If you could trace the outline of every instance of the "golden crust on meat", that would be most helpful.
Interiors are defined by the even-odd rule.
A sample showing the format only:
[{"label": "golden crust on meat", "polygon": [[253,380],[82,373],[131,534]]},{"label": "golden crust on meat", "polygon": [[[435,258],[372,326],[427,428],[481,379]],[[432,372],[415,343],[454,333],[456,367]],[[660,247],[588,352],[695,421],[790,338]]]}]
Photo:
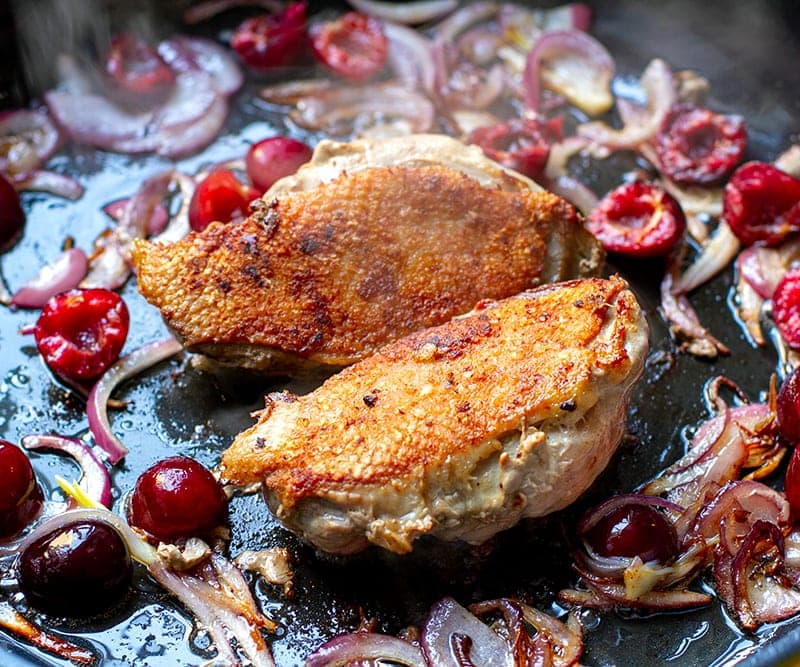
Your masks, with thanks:
[{"label": "golden crust on meat", "polygon": [[366,486],[387,486],[399,489],[431,483],[429,477],[460,459],[481,460],[508,436],[572,411],[589,409],[598,401],[596,376],[603,375],[612,386],[641,367],[641,359],[631,360],[626,347],[631,337],[647,335],[637,302],[623,280],[615,277],[609,280],[591,279],[544,287],[499,302],[485,303],[470,314],[390,344],[376,354],[338,373],[309,395],[297,397],[287,393],[271,394],[257,424],[238,436],[222,457],[223,478],[239,485],[262,481],[284,511],[307,497],[344,497]]},{"label": "golden crust on meat", "polygon": [[597,268],[602,252],[585,231],[575,210],[560,198],[545,192],[509,192],[480,186],[475,180],[448,168],[431,166],[414,168],[374,168],[343,175],[306,192],[287,192],[262,206],[243,224],[215,224],[170,246],[138,241],[133,252],[141,294],[160,309],[166,322],[189,349],[215,355],[214,350],[239,346],[270,351],[262,358],[244,353],[241,365],[266,366],[275,361],[275,355],[291,355],[333,368],[361,359],[389,341],[469,310],[479,298],[502,298],[545,281],[586,274]]}]

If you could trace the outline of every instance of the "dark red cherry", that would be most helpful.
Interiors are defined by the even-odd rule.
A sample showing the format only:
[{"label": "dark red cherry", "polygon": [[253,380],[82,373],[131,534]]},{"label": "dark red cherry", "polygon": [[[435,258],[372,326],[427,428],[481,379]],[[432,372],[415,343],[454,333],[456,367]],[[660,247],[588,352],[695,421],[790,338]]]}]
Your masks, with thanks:
[{"label": "dark red cherry", "polygon": [[659,511],[646,505],[632,503],[614,508],[586,532],[583,537],[598,555],[606,557],[640,557],[643,562],[655,561],[666,563],[674,559],[679,550],[676,530],[671,522]]},{"label": "dark red cherry", "polygon": [[13,537],[19,533],[39,514],[43,501],[43,496],[28,458],[20,448],[7,441],[0,440],[0,539]]},{"label": "dark red cherry", "polygon": [[79,520],[49,532],[33,541],[20,555],[17,566],[20,587],[30,604],[48,613],[72,616],[81,616],[99,613],[120,600],[128,589],[132,578],[132,565],[128,548],[116,529],[99,521]]},{"label": "dark red cherry", "polygon": [[162,460],[144,472],[137,481],[129,499],[127,514],[129,524],[147,533],[155,539],[165,542],[172,542],[178,539],[207,534],[225,522],[227,511],[227,500],[221,487],[209,470],[196,461],[187,457],[179,456]]}]

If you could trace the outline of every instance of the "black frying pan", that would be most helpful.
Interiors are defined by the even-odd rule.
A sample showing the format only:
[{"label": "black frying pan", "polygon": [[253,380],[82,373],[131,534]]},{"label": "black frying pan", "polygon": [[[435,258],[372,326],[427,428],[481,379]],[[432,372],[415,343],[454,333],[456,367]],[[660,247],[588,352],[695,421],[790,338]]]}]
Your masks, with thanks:
[{"label": "black frying pan", "polygon": [[[630,434],[610,468],[577,506],[558,516],[517,526],[478,548],[421,541],[412,556],[398,557],[375,550],[350,559],[334,559],[316,554],[275,523],[257,495],[232,503],[233,550],[282,545],[292,550],[296,571],[294,600],[285,600],[277,590],[258,584],[256,591],[267,612],[284,628],[272,646],[279,666],[299,665],[310,650],[338,632],[354,630],[361,617],[376,617],[381,631],[392,632],[423,621],[428,608],[444,594],[466,603],[499,596],[515,596],[548,611],[558,590],[574,582],[561,532],[585,506],[613,492],[631,490],[681,454],[681,429],[705,416],[700,394],[706,380],[718,374],[730,376],[755,397],[766,388],[776,362],[772,349],[754,349],[744,340],[725,304],[732,274],[723,275],[693,298],[703,321],[732,348],[732,356],[709,363],[678,355],[656,310],[660,267],[631,262],[615,266],[629,278],[646,307],[652,327],[653,356],[633,402],[629,424]],[[800,129],[800,38],[792,2],[698,3],[685,0],[647,4],[627,0],[591,3],[597,11],[593,32],[616,57],[620,76],[636,76],[651,57],[662,57],[675,67],[700,70],[712,83],[711,107],[745,114],[750,128],[750,157],[772,159]],[[286,385],[209,376],[176,359],[126,385],[124,393],[131,407],[114,417],[114,426],[132,453],[114,474],[115,487],[123,494],[144,468],[162,457],[183,451],[212,466],[234,434],[252,422],[248,414],[261,406],[263,392]],[[742,662],[751,667],[774,665],[800,651],[798,619],[767,627],[752,636],[741,635],[716,603],[701,611],[647,617],[618,613],[591,616],[583,663],[590,665],[721,665]],[[43,195],[24,195],[29,223],[23,240],[0,261],[7,281],[17,286],[53,254],[53,241],[71,233],[84,248],[107,223],[99,208],[106,202],[131,193],[138,181],[164,167],[164,161],[103,154],[70,147],[54,160],[56,166],[80,175],[88,190],[79,202],[65,204]],[[207,659],[202,636],[190,635],[192,624],[181,608],[146,577],[139,577],[129,600],[111,616],[90,623],[41,618],[47,627],[95,645],[108,665],[196,665]],[[52,381],[36,354],[32,340],[16,333],[35,316],[0,309],[0,437],[14,441],[33,431],[80,435],[87,427],[81,402]],[[247,144],[266,135],[283,122],[250,102],[257,85],[251,82],[239,98],[225,137],[203,153],[180,163],[191,172],[201,164],[244,154]],[[138,296],[132,280],[123,291],[134,321],[126,349],[133,349],[166,333],[157,313]],[[0,665],[61,665],[58,660],[0,634]],[[34,455],[36,469],[51,491],[54,472],[74,477],[74,469],[53,455]],[[600,192],[612,185],[617,174],[606,165],[589,165],[584,170]],[[202,29],[215,35],[234,16]]]}]

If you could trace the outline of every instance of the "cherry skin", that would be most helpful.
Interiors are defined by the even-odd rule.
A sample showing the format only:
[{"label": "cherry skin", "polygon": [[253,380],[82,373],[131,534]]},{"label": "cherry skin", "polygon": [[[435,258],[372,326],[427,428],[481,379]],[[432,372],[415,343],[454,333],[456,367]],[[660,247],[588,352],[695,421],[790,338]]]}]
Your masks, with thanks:
[{"label": "cherry skin", "polygon": [[178,539],[206,535],[225,522],[227,513],[227,500],[221,487],[210,471],[201,464],[187,457],[178,456],[165,459],[148,468],[138,479],[129,499],[127,517],[130,524],[162,542],[173,542]]},{"label": "cherry skin", "polygon": [[118,601],[128,589],[132,578],[132,563],[126,544],[115,528],[101,522],[80,520],[56,529],[40,537],[27,546],[20,556],[17,565],[20,588],[30,603],[43,611],[60,615],[79,616],[97,614]]},{"label": "cherry skin", "polygon": [[791,513],[795,520],[800,516],[800,449],[793,450],[785,476],[784,490],[791,509]]},{"label": "cherry skin", "polygon": [[10,248],[22,234],[26,218],[17,191],[4,175],[0,172],[0,252]]},{"label": "cherry skin", "polygon": [[23,451],[13,444],[4,440],[0,440],[0,539],[15,537],[37,516],[43,503],[43,495],[29,460]]},{"label": "cherry skin", "polygon": [[312,156],[312,149],[303,142],[289,137],[275,136],[260,141],[252,145],[246,155],[246,167],[248,175],[255,188],[262,193],[266,191],[278,180],[296,172],[299,167],[309,161]]},{"label": "cherry skin", "polygon": [[48,367],[57,375],[68,380],[82,382],[94,380],[107,370],[118,358],[127,337],[129,325],[129,314],[126,304],[118,294],[106,289],[97,288],[84,290],[71,290],[55,296],[45,305],[34,329],[37,347]]},{"label": "cherry skin", "polygon": [[776,397],[776,413],[779,432],[782,438],[792,445],[800,444],[800,367],[797,367],[781,386]]},{"label": "cherry skin", "polygon": [[243,219],[247,215],[250,202],[259,196],[258,192],[239,182],[231,171],[225,170],[217,170],[208,175],[198,186],[192,196],[189,209],[189,219],[191,227],[194,231],[202,231],[212,222],[229,222]]},{"label": "cherry skin", "polygon": [[586,541],[599,556],[608,557],[625,557],[632,558],[638,556],[643,562],[656,561],[666,564],[675,558],[679,550],[676,530],[670,521],[660,512],[646,505],[630,504],[616,507],[583,534]]}]

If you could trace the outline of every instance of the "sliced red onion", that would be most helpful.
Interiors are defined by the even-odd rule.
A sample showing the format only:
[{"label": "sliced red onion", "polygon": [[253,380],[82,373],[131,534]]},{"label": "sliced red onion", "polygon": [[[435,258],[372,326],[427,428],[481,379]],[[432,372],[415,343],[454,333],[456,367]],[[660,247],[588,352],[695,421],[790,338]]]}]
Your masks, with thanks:
[{"label": "sliced red onion", "polygon": [[107,412],[107,404],[111,394],[118,385],[124,381],[180,352],[182,348],[181,344],[172,337],[162,341],[144,346],[124,356],[109,369],[97,382],[91,390],[87,404],[87,413],[89,426],[96,443],[106,454],[109,462],[115,466],[127,453],[127,449],[111,430]]},{"label": "sliced red onion", "polygon": [[89,498],[110,509],[112,503],[111,482],[110,476],[107,468],[87,444],[77,439],[58,435],[29,435],[24,437],[21,442],[26,449],[48,449],[62,452],[74,458],[81,468],[83,475],[80,484]]},{"label": "sliced red onion", "polygon": [[[758,346],[763,346],[766,342],[761,325],[761,315],[765,300],[744,278],[741,270],[737,270],[736,299],[738,319],[752,343]],[[746,250],[737,257],[737,267],[741,266],[740,261]]]},{"label": "sliced red onion", "polygon": [[[720,533],[720,524],[725,516],[740,510],[745,513],[750,524],[758,520],[770,521],[780,526],[787,525],[789,517],[789,505],[783,495],[761,483],[748,480],[735,480],[729,482],[702,508],[697,516],[692,532],[708,542]],[[738,546],[728,550],[733,553],[738,550]],[[727,547],[733,546],[722,544]]]},{"label": "sliced red onion", "polygon": [[229,632],[236,640],[240,649],[254,667],[274,667],[274,662],[268,646],[260,632],[261,627],[273,627],[270,621],[258,612],[250,590],[245,586],[245,590],[238,586],[234,590],[229,587],[228,572],[220,567],[228,562],[218,554],[210,559],[210,563],[189,573],[178,573],[169,569],[160,561],[153,562],[148,568],[153,577],[165,588],[179,599],[208,631],[217,650],[216,661],[226,664],[237,664],[241,663],[228,637]]},{"label": "sliced red onion", "polygon": [[597,115],[608,111],[614,102],[610,87],[615,68],[614,61],[603,45],[586,33],[578,30],[547,31],[537,40],[527,57],[524,75],[527,106],[535,111],[540,109],[541,89],[545,87],[560,94],[580,109],[591,115]]},{"label": "sliced red onion", "polygon": [[679,338],[684,339],[684,347],[689,353],[699,357],[715,358],[720,354],[729,354],[729,348],[713,336],[700,322],[698,316],[685,295],[673,293],[673,283],[679,277],[681,253],[674,253],[669,262],[660,286],[661,300],[661,307],[664,317],[670,325],[671,332]]},{"label": "sliced red onion", "polygon": [[404,640],[391,636],[373,633],[357,632],[335,637],[318,648],[306,658],[305,667],[341,667],[362,661],[383,661],[407,667],[427,667],[431,663],[426,662],[419,648]]},{"label": "sliced red onion", "polygon": [[160,43],[158,47],[158,53],[175,71],[185,71],[198,70],[211,75],[213,84],[217,92],[225,96],[233,95],[240,89],[244,81],[244,75],[236,60],[227,49],[213,41],[202,38],[177,35]]},{"label": "sliced red onion", "polygon": [[583,652],[583,642],[580,630],[576,631],[568,625],[542,612],[522,603],[517,603],[522,611],[523,617],[526,622],[536,628],[538,632],[544,636],[545,641],[554,647],[557,658],[556,666],[567,667],[577,664]]},{"label": "sliced red onion", "polygon": [[88,267],[88,260],[83,250],[74,247],[64,251],[53,263],[42,268],[38,274],[15,292],[11,301],[13,305],[23,308],[42,308],[50,298],[60,293],[77,287],[86,274]]},{"label": "sliced red onion", "polygon": [[497,14],[499,9],[498,4],[494,2],[476,2],[465,4],[435,27],[435,38],[447,43],[454,43],[459,35],[474,24],[494,18]]},{"label": "sliced red onion", "polygon": [[417,133],[423,133],[430,130],[433,125],[435,113],[433,105],[428,98],[397,84],[385,83],[366,87],[356,86],[347,86],[331,88],[312,96],[305,97],[297,102],[296,109],[290,113],[291,120],[307,129],[322,130],[332,134],[341,133],[341,124],[367,124],[377,117],[381,120],[401,119],[407,122],[411,131]]},{"label": "sliced red onion", "polygon": [[193,5],[185,10],[183,14],[183,21],[189,25],[201,22],[231,9],[242,7],[260,7],[271,13],[276,13],[280,11],[284,8],[284,3],[279,0],[206,0]]},{"label": "sliced red onion", "polygon": [[396,23],[408,25],[415,25],[439,19],[454,11],[458,6],[458,0],[416,0],[411,2],[399,3],[376,0],[347,0],[350,5],[358,11],[386,21],[392,21]]},{"label": "sliced red onion", "polygon": [[288,106],[292,106],[309,97],[313,97],[337,87],[332,80],[326,79],[304,79],[284,82],[264,87],[259,91],[259,96],[269,104]]},{"label": "sliced red onion", "polygon": [[54,154],[63,143],[63,137],[54,123],[42,110],[14,110],[0,113],[0,171],[10,175],[23,174],[36,170]]},{"label": "sliced red onion", "polygon": [[800,612],[800,591],[782,585],[779,576],[783,563],[784,546],[782,533],[774,523],[760,520],[754,523],[738,552],[731,562],[730,571],[732,579],[732,599],[725,600],[741,626],[747,630],[754,630],[764,623],[782,620]]},{"label": "sliced red onion", "polygon": [[166,101],[146,111],[135,112],[122,109],[108,99],[91,91],[91,81],[71,61],[66,61],[66,72],[62,90],[50,91],[44,96],[48,106],[58,122],[74,140],[108,150],[132,153],[156,153],[169,158],[181,157],[202,149],[217,136],[227,117],[227,97],[242,85],[242,75],[235,61],[222,47],[203,39],[178,37],[163,42],[158,46],[159,54],[176,73],[175,85]]},{"label": "sliced red onion", "polygon": [[587,186],[576,179],[566,175],[562,175],[554,178],[549,178],[543,179],[542,185],[548,190],[565,199],[575,206],[582,214],[587,215],[597,206],[599,199],[595,193]]},{"label": "sliced red onion", "polygon": [[6,600],[0,600],[0,627],[26,642],[42,650],[55,655],[75,665],[96,665],[99,657],[85,647],[72,643],[65,639],[47,632],[24,617]]},{"label": "sliced red onion", "polygon": [[622,98],[618,99],[618,109],[624,122],[624,127],[618,130],[602,122],[592,122],[581,125],[577,130],[578,134],[612,150],[637,148],[654,137],[666,114],[676,98],[672,71],[663,60],[654,59],[647,66],[640,79],[640,84],[647,97],[647,108],[636,106]]},{"label": "sliced red onion", "polygon": [[427,663],[438,667],[457,666],[451,650],[451,638],[456,634],[464,635],[472,639],[471,661],[476,665],[492,665],[513,667],[514,663],[510,648],[507,642],[463,607],[451,598],[444,598],[435,604],[431,610],[420,635],[420,644]]},{"label": "sliced red onion", "polygon": [[95,240],[89,272],[81,283],[83,288],[102,287],[109,289],[116,289],[122,286],[129,277],[131,269],[131,250],[134,239],[146,237],[158,213],[159,207],[163,208],[163,201],[176,173],[172,169],[152,176],[144,181],[135,195],[127,200],[121,211],[117,226],[112,230],[104,230]]},{"label": "sliced red onion", "polygon": [[736,256],[741,246],[738,240],[724,220],[719,223],[712,238],[703,248],[695,260],[687,269],[673,284],[671,290],[673,294],[686,294],[707,282],[723,270],[727,268]]},{"label": "sliced red onion", "polygon": [[181,204],[178,211],[169,222],[165,228],[151,239],[153,242],[168,243],[173,243],[183,238],[190,232],[191,228],[189,220],[189,209],[193,193],[196,187],[196,180],[186,174],[177,171],[174,175],[174,179],[177,183],[181,192]]},{"label": "sliced red onion", "polygon": [[34,191],[45,192],[71,200],[77,200],[83,195],[84,189],[83,185],[73,177],[68,176],[51,171],[37,169],[29,172],[14,175],[10,181],[17,191]]},{"label": "sliced red onion", "polygon": [[[605,602],[606,606],[610,605],[636,609],[669,610],[690,609],[708,605],[712,599],[710,595],[684,589],[664,590],[655,590],[647,592],[634,599],[627,596],[625,586],[612,580],[596,577],[588,573],[582,573],[583,579],[597,597]],[[560,591],[559,598],[568,602],[570,595],[563,595],[566,591]]]},{"label": "sliced red onion", "polygon": [[388,62],[399,82],[413,89],[418,88],[428,93],[433,92],[435,75],[431,40],[417,31],[402,25],[386,22],[383,27],[384,33],[389,43],[388,56]]}]

